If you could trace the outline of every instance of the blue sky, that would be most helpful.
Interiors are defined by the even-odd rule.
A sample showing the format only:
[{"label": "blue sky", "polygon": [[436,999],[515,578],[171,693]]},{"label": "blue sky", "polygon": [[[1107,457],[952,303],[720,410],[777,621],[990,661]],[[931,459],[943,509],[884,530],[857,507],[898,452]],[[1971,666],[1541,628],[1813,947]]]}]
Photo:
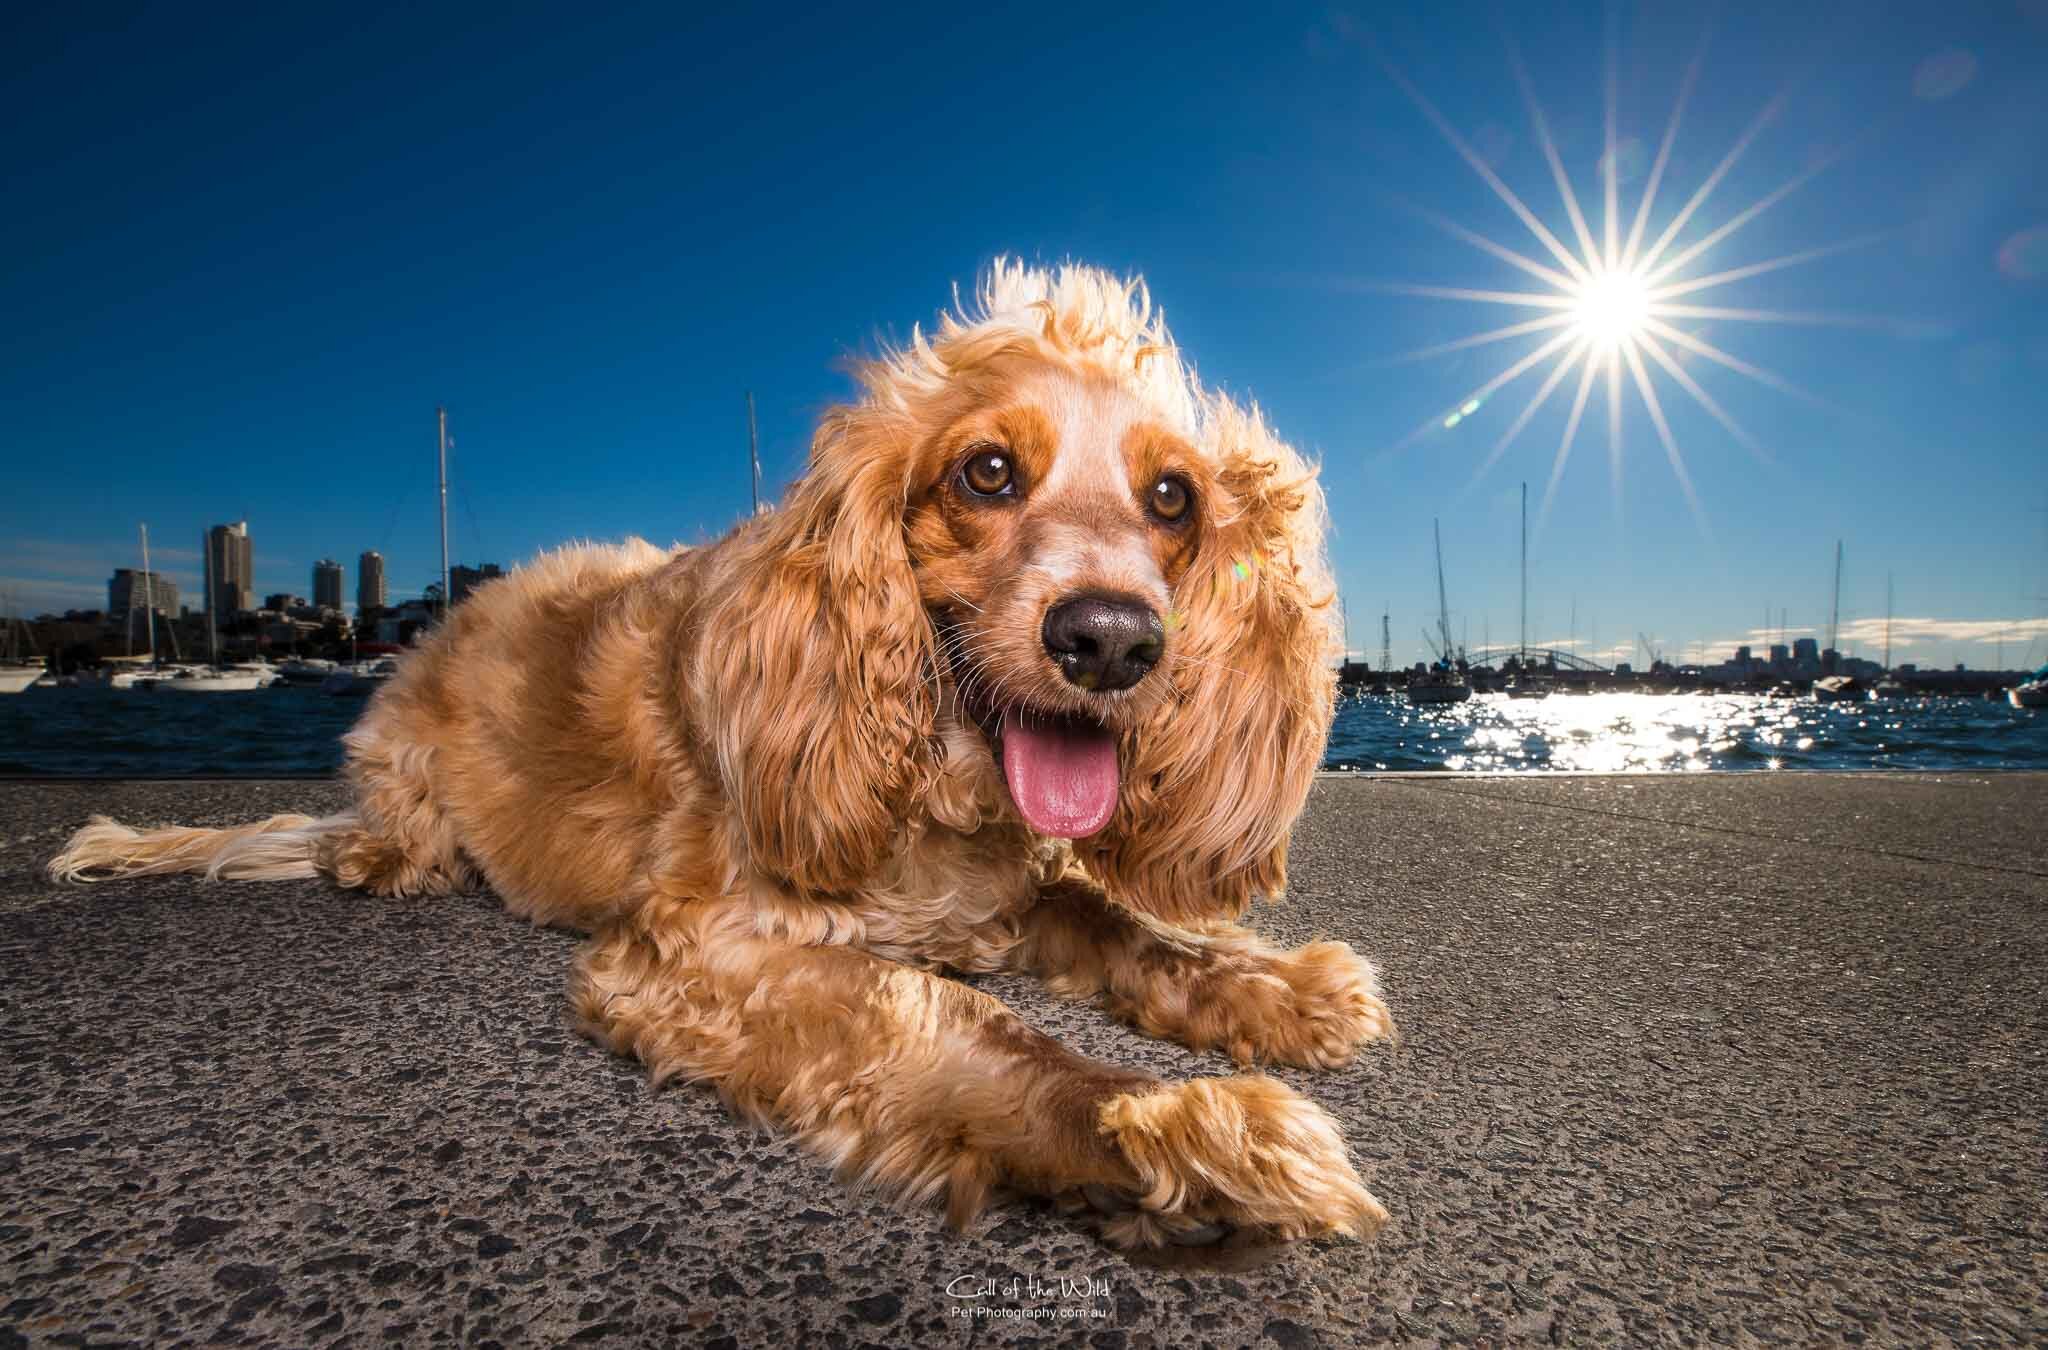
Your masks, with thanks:
[{"label": "blue sky", "polygon": [[[708,539],[746,511],[744,391],[756,391],[770,484],[796,475],[816,413],[849,389],[839,363],[930,316],[997,253],[1144,272],[1204,378],[1255,398],[1323,464],[1356,644],[1377,657],[1377,615],[1391,611],[1397,659],[1414,659],[1435,609],[1430,520],[1442,517],[1454,632],[1506,642],[1516,633],[1516,485],[1540,506],[1577,379],[1569,378],[1476,485],[1473,474],[1543,380],[1541,365],[1449,429],[1443,415],[1545,335],[1400,362],[1402,354],[1547,312],[1401,293],[1399,284],[1540,292],[1544,284],[1427,221],[1417,205],[1547,264],[1555,262],[1387,73],[1400,71],[1562,241],[1573,235],[1506,55],[1511,34],[1597,234],[1604,30],[1615,32],[1619,200],[1630,218],[1707,19],[1688,8],[1105,7],[685,16],[679,6],[8,10],[4,34],[0,326],[0,583],[28,610],[102,603],[109,570],[134,563],[138,520],[190,591],[206,524],[250,520],[261,588],[308,592],[313,560],[381,549],[399,594],[434,576],[433,408],[447,404],[455,437],[454,557],[511,563],[567,538]],[[1811,402],[1692,355],[1680,365],[1770,455],[1763,461],[1649,364],[1707,525],[1701,530],[1638,395],[1626,390],[1617,499],[1598,392],[1531,549],[1531,636],[1614,649],[1644,631],[1669,651],[1745,639],[1782,608],[1794,634],[1826,624],[1834,540],[1845,540],[1844,642],[1872,655],[1894,573],[1900,660],[1989,664],[2002,634],[2009,666],[2048,645],[2048,2],[1933,5],[1728,6],[1714,23],[1648,229],[1656,236],[1773,97],[1783,104],[1670,247],[1669,258],[1811,167],[1826,168],[1689,266],[1692,277],[1875,235],[1863,245],[1719,287],[1690,301],[1841,317],[1826,325],[1673,318],[1684,331],[1807,391]]]}]

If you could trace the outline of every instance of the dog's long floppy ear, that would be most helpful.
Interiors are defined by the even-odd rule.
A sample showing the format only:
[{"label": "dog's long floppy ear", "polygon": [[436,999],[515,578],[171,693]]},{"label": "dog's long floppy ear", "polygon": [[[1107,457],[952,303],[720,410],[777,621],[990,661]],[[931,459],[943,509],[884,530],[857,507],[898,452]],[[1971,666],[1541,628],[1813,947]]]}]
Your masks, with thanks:
[{"label": "dog's long floppy ear", "polygon": [[1173,694],[1123,742],[1124,787],[1118,811],[1107,830],[1084,846],[1084,862],[1112,896],[1132,907],[1174,922],[1238,916],[1254,895],[1277,896],[1284,886],[1287,839],[1321,761],[1334,709],[1335,603],[1322,548],[1324,503],[1312,469],[1265,428],[1258,414],[1218,400],[1210,428],[1223,453],[1211,531],[1195,564],[1176,587],[1165,668]]},{"label": "dog's long floppy ear", "polygon": [[808,471],[779,510],[752,523],[734,567],[708,599],[696,640],[696,680],[738,855],[806,895],[850,891],[869,879],[893,848],[912,801],[928,787],[935,706],[935,639],[917,593],[905,542],[904,517],[911,447],[902,421],[866,406],[830,412],[819,426]]}]

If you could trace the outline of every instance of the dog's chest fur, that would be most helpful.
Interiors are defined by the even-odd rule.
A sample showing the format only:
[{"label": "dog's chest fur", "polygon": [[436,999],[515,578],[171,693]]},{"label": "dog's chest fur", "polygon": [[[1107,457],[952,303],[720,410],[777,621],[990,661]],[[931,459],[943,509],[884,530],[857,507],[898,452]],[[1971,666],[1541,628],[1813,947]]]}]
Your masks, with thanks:
[{"label": "dog's chest fur", "polygon": [[944,755],[916,818],[906,823],[902,845],[877,879],[851,901],[795,900],[773,885],[754,897],[760,931],[788,941],[850,944],[891,960],[923,968],[945,967],[967,972],[999,970],[1019,940],[1019,917],[1037,902],[1043,886],[1072,866],[1071,849],[1062,841],[1035,835],[1016,819],[991,758],[974,730],[953,713],[948,699],[937,728]]}]

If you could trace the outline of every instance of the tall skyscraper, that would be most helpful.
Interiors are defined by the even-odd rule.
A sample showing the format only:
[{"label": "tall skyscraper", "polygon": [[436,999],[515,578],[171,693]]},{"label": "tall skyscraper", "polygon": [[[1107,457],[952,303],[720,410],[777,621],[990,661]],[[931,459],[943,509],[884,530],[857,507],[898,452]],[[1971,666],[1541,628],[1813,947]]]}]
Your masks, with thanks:
[{"label": "tall skyscraper", "polygon": [[342,565],[332,559],[322,559],[313,564],[313,604],[318,607],[341,609],[343,604],[342,600],[344,573]]},{"label": "tall skyscraper", "polygon": [[215,525],[209,532],[207,542],[211,589],[207,597],[207,608],[220,617],[254,609],[253,576],[253,543],[246,520],[232,524]]},{"label": "tall skyscraper", "polygon": [[157,572],[148,575],[148,587],[144,587],[144,574],[136,569],[120,568],[115,570],[109,583],[108,616],[117,619],[125,618],[132,610],[152,608],[167,618],[176,616],[178,608],[178,591],[175,582]]},{"label": "tall skyscraper", "polygon": [[357,596],[358,613],[366,610],[386,607],[387,601],[384,560],[379,552],[373,550],[360,553],[358,564],[359,574]]}]

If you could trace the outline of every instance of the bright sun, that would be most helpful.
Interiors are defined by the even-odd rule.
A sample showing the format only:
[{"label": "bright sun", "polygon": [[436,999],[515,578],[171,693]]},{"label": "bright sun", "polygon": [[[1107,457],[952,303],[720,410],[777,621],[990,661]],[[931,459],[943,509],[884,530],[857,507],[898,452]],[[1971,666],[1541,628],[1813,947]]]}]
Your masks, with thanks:
[{"label": "bright sun", "polygon": [[1707,273],[1696,262],[1834,163],[1841,151],[1818,158],[1785,183],[1687,243],[1679,242],[1687,227],[1782,106],[1782,97],[1768,100],[1681,208],[1653,235],[1650,226],[1684,113],[1701,68],[1705,40],[1688,67],[1632,214],[1620,202],[1617,44],[1609,33],[1604,84],[1604,151],[1598,160],[1599,208],[1589,221],[1514,42],[1508,41],[1508,56],[1540,150],[1555,183],[1576,248],[1547,226],[1417,86],[1376,48],[1379,65],[1550,256],[1542,262],[1422,206],[1411,208],[1429,223],[1537,280],[1541,286],[1517,290],[1395,282],[1379,284],[1393,292],[1536,311],[1533,317],[1409,352],[1401,360],[1434,357],[1534,336],[1534,346],[1394,444],[1396,451],[1437,430],[1450,432],[1474,420],[1495,393],[1548,362],[1548,374],[1476,468],[1470,482],[1481,482],[1557,391],[1573,388],[1539,517],[1546,520],[1596,387],[1604,384],[1609,458],[1618,498],[1624,434],[1624,388],[1632,383],[1703,535],[1707,534],[1705,515],[1658,391],[1658,370],[1762,463],[1771,455],[1686,369],[1686,358],[1696,357],[1826,408],[1828,404],[1790,382],[1711,343],[1683,321],[1867,325],[1871,318],[1698,302],[1700,293],[1888,238],[1876,232]]},{"label": "bright sun", "polygon": [[1576,330],[1587,340],[1602,347],[1613,347],[1642,334],[1651,316],[1650,295],[1642,277],[1636,272],[1619,268],[1601,268],[1575,290],[1572,311]]}]

